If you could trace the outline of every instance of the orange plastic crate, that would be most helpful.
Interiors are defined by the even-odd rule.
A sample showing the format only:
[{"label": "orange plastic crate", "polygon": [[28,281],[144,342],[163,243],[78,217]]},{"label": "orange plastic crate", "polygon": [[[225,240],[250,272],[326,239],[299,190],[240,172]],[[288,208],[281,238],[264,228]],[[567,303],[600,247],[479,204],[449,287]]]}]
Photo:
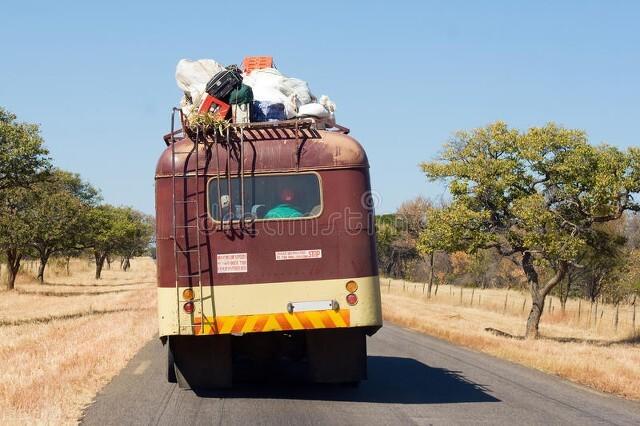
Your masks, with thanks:
[{"label": "orange plastic crate", "polygon": [[257,69],[270,68],[274,68],[273,58],[270,56],[248,56],[244,58],[242,63],[242,67],[245,74],[249,74],[252,70]]}]

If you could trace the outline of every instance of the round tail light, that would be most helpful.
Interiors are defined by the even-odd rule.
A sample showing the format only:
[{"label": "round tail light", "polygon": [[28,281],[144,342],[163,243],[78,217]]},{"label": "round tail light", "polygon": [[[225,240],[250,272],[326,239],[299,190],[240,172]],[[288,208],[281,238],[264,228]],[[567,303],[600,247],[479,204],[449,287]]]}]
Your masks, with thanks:
[{"label": "round tail light", "polygon": [[184,299],[187,300],[193,300],[194,296],[194,293],[192,289],[190,288],[186,289],[185,289],[182,294]]},{"label": "round tail light", "polygon": [[186,303],[183,306],[184,311],[189,314],[193,313],[194,309],[194,303],[190,301]]},{"label": "round tail light", "polygon": [[346,285],[346,288],[349,293],[354,293],[356,290],[357,292],[358,287],[357,283],[355,281],[351,280],[352,281],[348,281]]},{"label": "round tail light", "polygon": [[346,296],[346,300],[349,305],[356,305],[358,301],[358,297],[353,293],[351,293]]}]

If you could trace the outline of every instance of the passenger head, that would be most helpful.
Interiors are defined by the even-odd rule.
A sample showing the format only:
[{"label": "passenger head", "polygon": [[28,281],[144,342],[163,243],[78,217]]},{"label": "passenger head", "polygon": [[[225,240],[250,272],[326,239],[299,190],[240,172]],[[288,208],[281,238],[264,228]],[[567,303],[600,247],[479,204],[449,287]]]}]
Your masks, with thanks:
[{"label": "passenger head", "polygon": [[293,190],[289,188],[283,188],[280,192],[280,198],[282,202],[288,203],[292,202],[295,198],[295,194]]}]

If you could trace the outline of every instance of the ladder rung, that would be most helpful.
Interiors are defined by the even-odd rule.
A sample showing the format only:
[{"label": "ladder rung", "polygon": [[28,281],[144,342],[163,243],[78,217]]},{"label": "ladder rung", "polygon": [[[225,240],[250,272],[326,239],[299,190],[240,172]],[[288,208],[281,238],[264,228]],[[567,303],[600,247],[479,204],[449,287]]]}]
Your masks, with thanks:
[{"label": "ladder rung", "polygon": [[177,253],[188,253],[199,252],[200,250],[195,249],[193,250],[176,250]]},{"label": "ladder rung", "polygon": [[198,226],[196,225],[176,225],[175,227],[180,229],[191,228],[198,228]]},{"label": "ladder rung", "polygon": [[195,274],[193,275],[178,275],[178,278],[193,278],[198,277],[201,275],[199,274]]},{"label": "ladder rung", "polygon": [[182,204],[196,203],[199,201],[197,200],[178,200],[174,202],[177,204],[179,203]]}]

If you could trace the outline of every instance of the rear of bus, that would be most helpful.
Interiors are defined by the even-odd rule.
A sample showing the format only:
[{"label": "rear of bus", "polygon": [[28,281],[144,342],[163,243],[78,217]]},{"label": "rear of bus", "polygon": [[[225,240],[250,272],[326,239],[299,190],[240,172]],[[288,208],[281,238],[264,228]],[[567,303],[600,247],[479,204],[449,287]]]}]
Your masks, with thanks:
[{"label": "rear of bus", "polygon": [[222,144],[195,144],[188,137],[169,146],[160,159],[156,174],[158,301],[161,338],[168,338],[168,379],[186,387],[228,387],[233,381],[266,377],[279,379],[294,374],[317,382],[354,383],[366,378],[366,335],[372,335],[382,324],[379,284],[376,260],[373,212],[367,159],[363,149],[354,139],[344,134],[319,131],[316,138],[305,140],[303,145],[284,139],[241,141],[241,147]]}]

